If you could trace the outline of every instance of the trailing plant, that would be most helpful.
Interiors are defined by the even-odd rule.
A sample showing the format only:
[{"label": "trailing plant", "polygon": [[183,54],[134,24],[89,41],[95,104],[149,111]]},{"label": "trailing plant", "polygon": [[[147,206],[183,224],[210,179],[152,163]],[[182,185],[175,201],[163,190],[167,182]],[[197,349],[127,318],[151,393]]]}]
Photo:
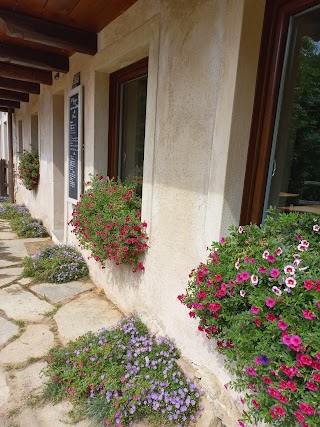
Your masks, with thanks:
[{"label": "trailing plant", "polygon": [[52,283],[63,283],[75,280],[88,275],[88,268],[85,261],[82,256],[74,247],[66,245],[54,245],[45,247],[35,254],[36,255],[26,257],[23,262],[24,267],[23,276],[26,277],[34,277],[38,281],[46,281]]},{"label": "trailing plant", "polygon": [[12,229],[21,237],[33,238],[38,237],[47,237],[48,233],[41,220],[32,218],[30,214],[25,214],[11,219],[10,224]]},{"label": "trailing plant", "polygon": [[116,265],[124,264],[128,264],[132,266],[134,272],[145,269],[140,257],[148,248],[147,242],[148,238],[145,231],[147,224],[141,221],[141,198],[136,195],[134,183],[127,182],[123,183],[119,180],[115,181],[110,179],[104,180],[101,175],[91,176],[91,180],[85,184],[87,188],[72,213],[72,220],[68,223],[74,227],[72,231],[77,237],[81,247],[90,250],[92,257],[103,265],[105,260],[110,260],[114,261]]},{"label": "trailing plant", "polygon": [[226,365],[237,378],[230,385],[239,391],[245,391],[245,401],[247,405],[240,427],[247,421],[255,425],[262,420],[275,426],[288,427],[315,427],[319,425],[320,405],[320,324],[320,255],[319,246],[320,218],[313,215],[293,213],[276,215],[275,211],[271,211],[263,226],[230,227],[230,236],[213,243],[207,261],[191,272],[186,294],[178,297],[181,302],[189,308],[189,317],[198,319],[198,330],[206,335],[208,339],[215,339],[218,351],[225,356]]},{"label": "trailing plant", "polygon": [[39,170],[40,166],[38,153],[34,151],[29,152],[25,150],[24,151],[20,158],[18,170],[19,172],[19,178],[24,186],[29,190],[33,190],[37,188],[40,174],[39,175]]},{"label": "trailing plant", "polygon": [[93,417],[105,425],[115,425],[119,427],[130,425],[133,421],[143,418],[153,421],[157,425],[176,425],[181,426],[195,419],[196,413],[201,410],[199,389],[188,378],[176,364],[179,357],[178,351],[169,339],[150,335],[144,324],[136,316],[123,319],[116,327],[102,330],[96,333],[90,332],[67,344],[66,347],[52,350],[47,358],[47,365],[43,371],[49,378],[44,395],[57,402],[67,395],[76,406],[80,414]]}]

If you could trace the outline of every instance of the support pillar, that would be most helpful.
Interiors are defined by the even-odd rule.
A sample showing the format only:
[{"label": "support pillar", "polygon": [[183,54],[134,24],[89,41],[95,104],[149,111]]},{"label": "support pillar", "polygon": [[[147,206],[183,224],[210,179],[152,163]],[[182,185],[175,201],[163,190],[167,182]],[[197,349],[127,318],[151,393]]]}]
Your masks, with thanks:
[{"label": "support pillar", "polygon": [[9,194],[10,202],[14,204],[14,181],[13,160],[13,126],[12,119],[13,109],[9,107],[8,114],[8,137],[9,159],[8,168]]}]

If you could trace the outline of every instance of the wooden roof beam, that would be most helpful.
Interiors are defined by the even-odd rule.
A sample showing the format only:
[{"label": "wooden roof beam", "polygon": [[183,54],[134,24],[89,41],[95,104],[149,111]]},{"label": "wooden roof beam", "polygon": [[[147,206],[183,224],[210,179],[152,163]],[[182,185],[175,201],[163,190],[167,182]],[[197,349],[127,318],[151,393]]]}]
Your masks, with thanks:
[{"label": "wooden roof beam", "polygon": [[0,62],[0,76],[12,78],[18,80],[24,80],[26,81],[40,83],[48,85],[52,85],[52,73],[48,71],[27,67]]},{"label": "wooden roof beam", "polygon": [[0,99],[0,107],[15,108],[19,109],[20,107],[20,102],[15,101],[11,101],[3,99]]},{"label": "wooden roof beam", "polygon": [[16,45],[10,44],[0,43],[0,61],[19,65],[30,66],[50,71],[54,71],[66,73],[69,71],[69,58],[61,55],[45,52],[38,50],[25,47],[21,47]]},{"label": "wooden roof beam", "polygon": [[40,94],[40,85],[39,83],[35,83],[19,80],[17,80],[9,78],[0,77],[0,88],[11,89],[17,91],[35,94]]},{"label": "wooden roof beam", "polygon": [[0,107],[0,112],[4,112],[8,113],[9,109],[5,107]]},{"label": "wooden roof beam", "polygon": [[11,37],[14,37],[46,45],[77,52],[93,55],[97,52],[97,34],[95,33],[67,26],[13,11],[2,9],[0,9],[0,19],[3,23],[4,29],[7,35]]},{"label": "wooden roof beam", "polygon": [[0,89],[0,99],[12,100],[16,101],[29,102],[29,94],[27,93],[13,91],[2,89]]}]

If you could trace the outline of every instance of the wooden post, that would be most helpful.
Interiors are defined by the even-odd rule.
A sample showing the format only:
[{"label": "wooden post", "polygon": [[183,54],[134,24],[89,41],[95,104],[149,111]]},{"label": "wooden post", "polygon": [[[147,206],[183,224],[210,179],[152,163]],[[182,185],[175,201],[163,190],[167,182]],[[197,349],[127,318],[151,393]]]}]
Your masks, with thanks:
[{"label": "wooden post", "polygon": [[13,109],[9,107],[8,116],[8,137],[9,159],[8,171],[9,189],[9,194],[10,202],[14,204],[14,184],[13,163],[13,128],[12,119]]}]

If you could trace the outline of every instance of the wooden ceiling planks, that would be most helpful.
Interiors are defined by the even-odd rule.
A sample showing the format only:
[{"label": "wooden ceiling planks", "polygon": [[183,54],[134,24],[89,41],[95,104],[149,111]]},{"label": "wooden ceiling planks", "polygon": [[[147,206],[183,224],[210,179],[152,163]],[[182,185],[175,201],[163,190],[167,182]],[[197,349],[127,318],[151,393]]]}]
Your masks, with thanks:
[{"label": "wooden ceiling planks", "polygon": [[[0,0],[0,87],[23,93],[23,100],[28,93],[40,93],[40,84],[52,84],[52,71],[69,72],[69,58],[75,51],[93,55],[97,52],[97,33],[133,5],[138,0]],[[6,96],[11,96],[8,92]]]}]

